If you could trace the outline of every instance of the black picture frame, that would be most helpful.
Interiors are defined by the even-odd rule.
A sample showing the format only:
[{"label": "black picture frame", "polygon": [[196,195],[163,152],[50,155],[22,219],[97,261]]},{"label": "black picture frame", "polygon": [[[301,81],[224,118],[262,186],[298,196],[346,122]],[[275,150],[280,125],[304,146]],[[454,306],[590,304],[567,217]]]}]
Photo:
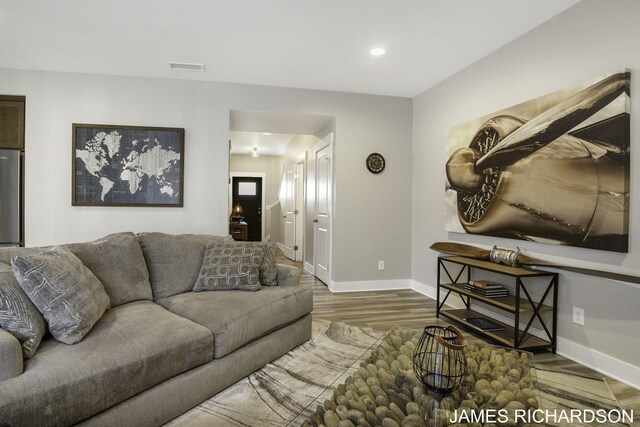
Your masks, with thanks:
[{"label": "black picture frame", "polygon": [[168,207],[184,207],[184,128],[72,123],[72,206]]}]

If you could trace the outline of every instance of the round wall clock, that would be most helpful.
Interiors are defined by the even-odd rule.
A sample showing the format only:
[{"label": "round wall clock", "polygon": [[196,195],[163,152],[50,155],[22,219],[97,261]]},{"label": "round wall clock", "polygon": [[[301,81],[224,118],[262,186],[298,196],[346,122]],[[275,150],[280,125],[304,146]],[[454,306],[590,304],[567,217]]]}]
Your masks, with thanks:
[{"label": "round wall clock", "polygon": [[371,173],[378,174],[384,170],[385,166],[385,159],[381,154],[377,153],[371,153],[366,160],[366,164],[367,168]]}]

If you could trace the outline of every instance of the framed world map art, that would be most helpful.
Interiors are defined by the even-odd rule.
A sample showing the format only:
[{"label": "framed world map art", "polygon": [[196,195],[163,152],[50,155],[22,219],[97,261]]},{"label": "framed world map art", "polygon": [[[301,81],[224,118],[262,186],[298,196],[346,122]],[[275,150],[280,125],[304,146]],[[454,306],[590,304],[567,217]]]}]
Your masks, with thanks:
[{"label": "framed world map art", "polygon": [[72,183],[72,206],[138,206],[183,207],[184,171],[184,128],[174,128],[82,124],[73,124],[72,161],[73,168]]}]

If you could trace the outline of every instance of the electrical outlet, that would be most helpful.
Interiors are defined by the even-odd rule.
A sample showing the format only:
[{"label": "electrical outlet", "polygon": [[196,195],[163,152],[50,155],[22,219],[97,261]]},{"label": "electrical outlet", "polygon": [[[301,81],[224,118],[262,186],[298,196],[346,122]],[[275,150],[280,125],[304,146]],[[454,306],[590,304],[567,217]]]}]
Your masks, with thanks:
[{"label": "electrical outlet", "polygon": [[584,309],[577,307],[573,307],[573,321],[574,323],[579,325],[584,326]]},{"label": "electrical outlet", "polygon": [[378,261],[378,270],[380,270],[380,271],[385,269],[384,261],[383,260],[379,260],[381,261]]}]

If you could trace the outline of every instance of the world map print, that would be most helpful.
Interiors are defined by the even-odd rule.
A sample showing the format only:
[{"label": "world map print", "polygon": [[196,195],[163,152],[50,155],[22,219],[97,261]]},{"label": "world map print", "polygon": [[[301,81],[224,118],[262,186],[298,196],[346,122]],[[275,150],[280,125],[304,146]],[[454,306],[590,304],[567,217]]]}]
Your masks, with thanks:
[{"label": "world map print", "polygon": [[98,127],[87,125],[74,125],[75,142],[74,147],[75,166],[74,175],[74,205],[155,205],[182,206],[182,174],[184,129],[116,127]]}]

